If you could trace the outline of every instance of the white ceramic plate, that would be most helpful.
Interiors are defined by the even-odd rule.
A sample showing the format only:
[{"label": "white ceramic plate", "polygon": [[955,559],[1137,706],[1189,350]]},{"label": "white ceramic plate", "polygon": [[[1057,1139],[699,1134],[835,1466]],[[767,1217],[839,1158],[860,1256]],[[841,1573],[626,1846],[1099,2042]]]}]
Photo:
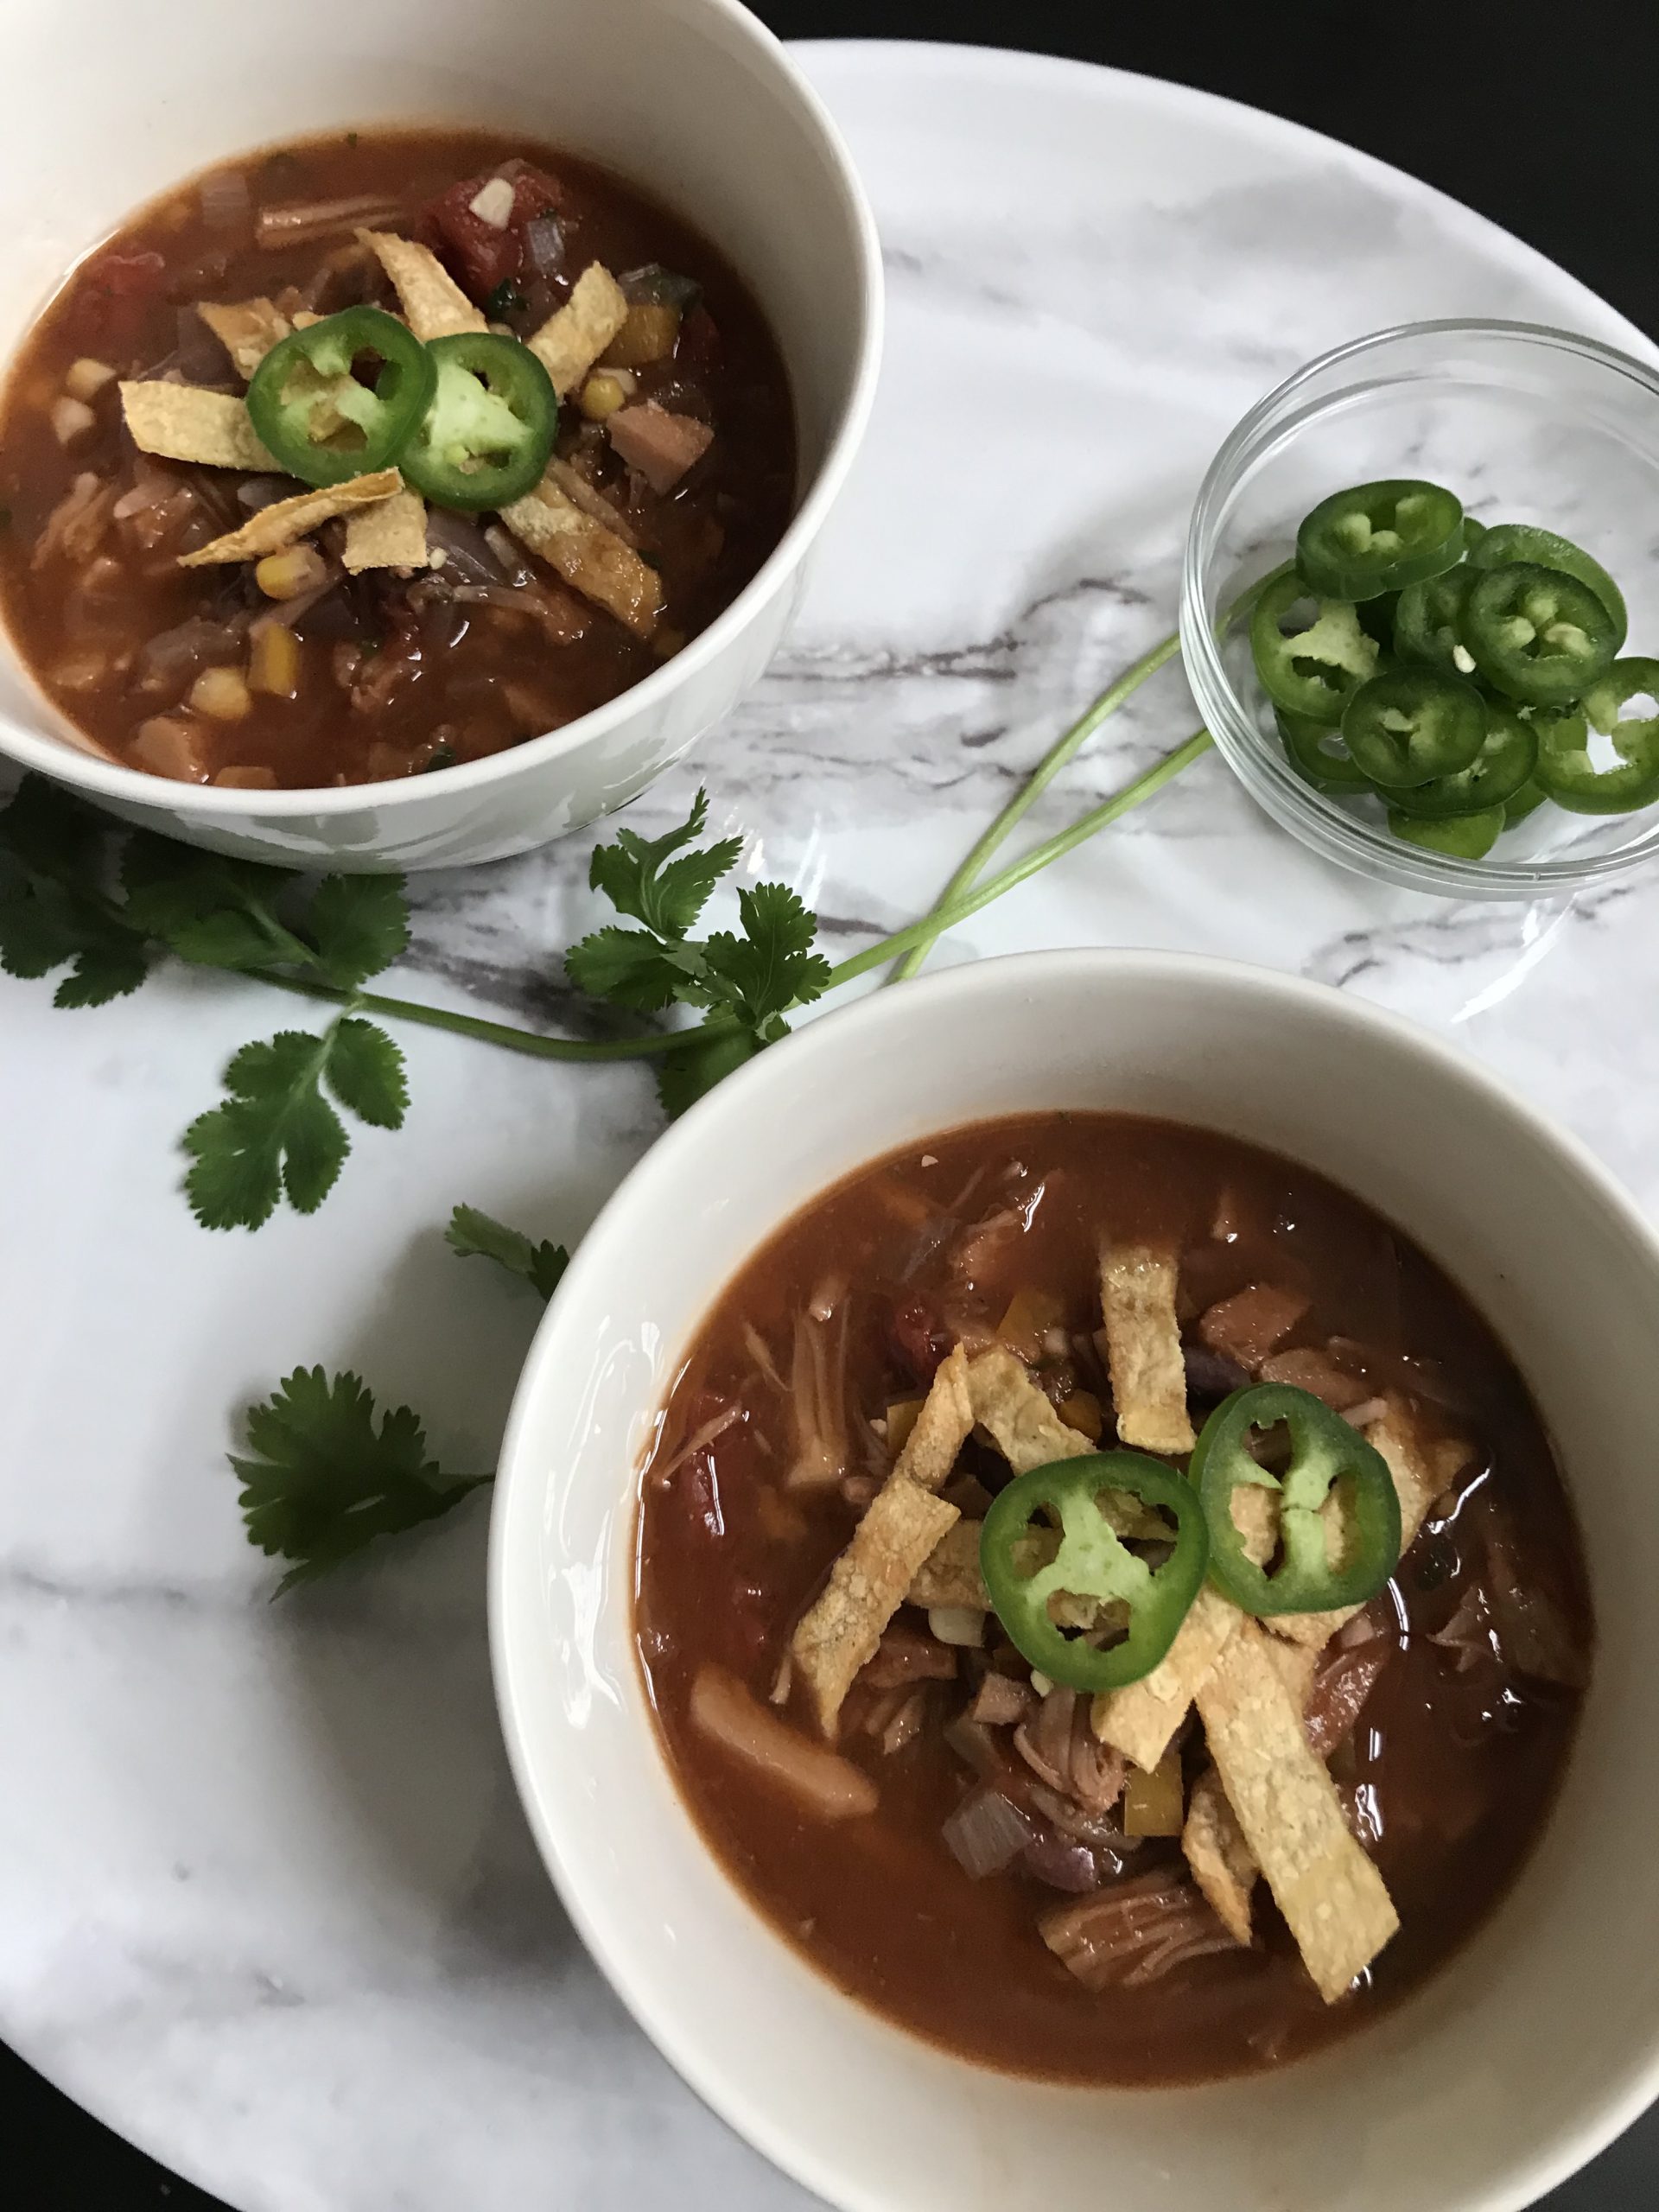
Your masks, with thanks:
[{"label": "white ceramic plate", "polygon": [[[482,1508],[334,1589],[268,1606],[268,1573],[243,1542],[224,1457],[234,1410],[300,1360],[359,1367],[385,1396],[423,1408],[448,1465],[490,1465],[536,1303],[442,1249],[438,1230],[459,1198],[565,1237],[576,1234],[659,1127],[647,1081],[631,1071],[561,1071],[424,1033],[407,1034],[415,1109],[404,1135],[364,1137],[324,1212],[244,1238],[205,1236],[178,1200],[174,1141],[234,1046],[305,1014],[257,988],[174,969],[119,1008],[59,1014],[41,986],[0,982],[0,2033],[95,2112],[245,2212],[513,2212],[555,2202],[637,2212],[772,2212],[800,2195],[709,2117],[630,2024],[560,1915],[514,1801],[493,1713],[484,1639]],[[1303,357],[1354,332],[1422,314],[1519,314],[1637,342],[1627,327],[1526,249],[1411,182],[1288,126],[1189,92],[1058,61],[856,45],[805,54],[869,183],[887,244],[893,327],[874,423],[791,645],[737,719],[629,815],[644,831],[666,826],[706,775],[720,827],[752,832],[747,873],[791,879],[829,919],[832,951],[914,915],[1068,713],[1173,620],[1185,505],[1214,448],[1247,404]],[[1630,1021],[1659,930],[1659,888],[1643,882],[1571,910],[1461,913],[1337,874],[1274,830],[1212,760],[1098,844],[981,918],[954,952],[1110,943],[1221,951],[1339,982],[1442,1024],[1578,1128],[1653,1206],[1659,1198],[1647,1102],[1659,1088],[1659,1034]],[[517,864],[422,883],[410,995],[475,994],[508,1020],[557,1017],[556,951],[594,921],[582,839]],[[1044,804],[1050,824],[1186,733],[1191,709],[1171,671]]]}]

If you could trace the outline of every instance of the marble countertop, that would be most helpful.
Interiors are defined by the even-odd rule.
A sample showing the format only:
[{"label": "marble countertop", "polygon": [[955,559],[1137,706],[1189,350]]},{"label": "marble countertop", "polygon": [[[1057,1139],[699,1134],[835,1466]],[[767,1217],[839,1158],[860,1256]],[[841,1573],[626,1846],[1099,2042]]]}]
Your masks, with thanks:
[{"label": "marble countertop", "polygon": [[[300,1362],[356,1367],[384,1398],[418,1405],[449,1465],[488,1465],[537,1305],[441,1243],[455,1201],[573,1240],[660,1126],[648,1077],[634,1069],[562,1070],[424,1032],[405,1036],[415,1104],[402,1135],[364,1135],[324,1211],[235,1238],[199,1231],[178,1197],[176,1140],[235,1046],[294,1019],[259,988],[169,969],[137,997],[93,1015],[54,1013],[41,987],[2,980],[0,1493],[0,2034],[83,2103],[244,2212],[494,2212],[537,2204],[773,2208],[800,2196],[701,2108],[626,2018],[563,1920],[518,1812],[493,1719],[484,1636],[482,1501],[429,1535],[281,1605],[242,1536],[225,1453],[238,1410]],[[890,279],[891,352],[869,443],[785,650],[737,715],[629,816],[643,831],[667,824],[706,779],[716,828],[746,834],[745,875],[785,875],[819,912],[832,955],[915,917],[1058,729],[1125,663],[1170,629],[1185,514],[1208,456],[1243,409],[1307,355],[1363,329],[1423,315],[1520,315],[1640,341],[1569,278],[1425,188],[1283,124],[1170,87],[1013,56],[854,47],[808,50],[809,67],[847,130],[878,207]],[[1659,878],[1535,906],[1450,906],[1342,874],[1286,839],[1209,758],[1152,805],[974,921],[943,957],[1081,943],[1230,953],[1363,993],[1444,1030],[1581,1134],[1651,1208],[1659,1199],[1645,1102],[1659,1076],[1659,1027],[1629,1020],[1659,909]],[[587,836],[495,869],[418,880],[409,990],[556,1027],[568,1012],[557,952],[591,924]],[[1032,828],[1054,828],[1186,735],[1195,719],[1177,669],[1149,684],[1043,804]]]}]

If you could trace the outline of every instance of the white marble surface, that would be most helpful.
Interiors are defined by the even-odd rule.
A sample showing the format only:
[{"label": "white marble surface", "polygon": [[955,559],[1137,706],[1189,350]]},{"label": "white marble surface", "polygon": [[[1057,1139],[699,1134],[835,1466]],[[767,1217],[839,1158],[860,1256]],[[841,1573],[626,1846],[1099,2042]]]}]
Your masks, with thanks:
[{"label": "white marble surface", "polygon": [[[383,1395],[421,1406],[450,1465],[487,1465],[536,1305],[439,1242],[456,1199],[571,1238],[659,1126],[647,1078],[630,1070],[563,1071],[421,1032],[406,1037],[416,1105],[403,1135],[365,1135],[322,1214],[235,1238],[200,1232],[178,1198],[175,1139],[234,1046],[293,1018],[260,988],[172,970],[114,1009],[59,1014],[41,987],[0,981],[0,2034],[105,2120],[247,2212],[518,2212],[528,2205],[774,2207],[798,2195],[701,2109],[632,2028],[578,1947],[535,1862],[498,1746],[484,1649],[482,1506],[333,1586],[267,1605],[270,1578],[243,1541],[225,1454],[237,1409],[297,1361],[357,1365]],[[719,824],[748,832],[747,873],[787,875],[823,914],[832,951],[912,918],[1056,729],[1124,661],[1169,629],[1185,507],[1210,453],[1243,407],[1307,354],[1362,329],[1424,314],[1515,314],[1637,340],[1576,285],[1483,223],[1362,159],[1224,103],[1072,66],[940,49],[837,47],[807,52],[871,184],[888,253],[892,352],[871,442],[795,633],[768,680],[702,755],[635,809],[642,829],[677,817],[704,775]],[[1650,1205],[1659,1191],[1644,1103],[1659,1076],[1659,1027],[1638,1020],[1659,885],[1643,878],[1552,909],[1452,908],[1341,875],[1285,840],[1208,760],[1153,806],[976,920],[950,955],[1113,942],[1225,951],[1356,989],[1444,1028],[1579,1130]],[[552,1023],[566,1011],[556,955],[590,917],[583,839],[516,864],[420,882],[410,988]],[[1187,733],[1192,708],[1173,671],[1150,685],[1040,810],[1051,827]]]}]

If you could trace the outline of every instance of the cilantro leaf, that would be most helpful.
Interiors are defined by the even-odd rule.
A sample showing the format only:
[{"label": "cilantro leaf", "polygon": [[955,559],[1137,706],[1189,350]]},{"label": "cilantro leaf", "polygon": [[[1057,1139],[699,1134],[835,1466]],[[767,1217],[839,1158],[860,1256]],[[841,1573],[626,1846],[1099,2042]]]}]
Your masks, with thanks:
[{"label": "cilantro leaf", "polygon": [[266,966],[310,963],[310,950],[282,923],[276,903],[296,880],[293,872],[181,845],[152,832],[138,831],[129,839],[122,861],[121,877],[128,919],[189,963],[236,971]]},{"label": "cilantro leaf", "polygon": [[242,1485],[239,1500],[250,1540],[264,1553],[291,1562],[275,1595],[324,1573],[383,1535],[399,1533],[440,1516],[492,1478],[487,1475],[449,1476],[429,1458],[423,1424],[407,1406],[387,1411],[376,1424],[375,1400],[360,1379],[349,1372],[329,1377],[318,1367],[296,1370],[269,1400],[246,1412],[248,1452],[228,1455]]},{"label": "cilantro leaf", "polygon": [[724,839],[700,851],[681,851],[702,832],[709,810],[706,792],[699,790],[686,822],[657,839],[646,841],[630,830],[621,829],[613,844],[596,846],[590,861],[589,887],[602,892],[622,913],[645,924],[647,929],[665,938],[683,938],[697,919],[716,883],[736,865],[741,853],[741,838]]},{"label": "cilantro leaf", "polygon": [[197,1220],[206,1228],[259,1227],[269,1218],[283,1194],[299,1212],[315,1211],[332,1187],[350,1147],[340,1118],[322,1096],[319,1084],[329,1058],[331,1037],[290,1031],[245,1046],[232,1058],[224,1078],[232,1096],[191,1123],[183,1141],[195,1162],[186,1177],[186,1192]]},{"label": "cilantro leaf", "polygon": [[659,1059],[656,1071],[659,1100],[670,1118],[676,1118],[727,1077],[763,1049],[763,1040],[748,1029],[733,1028],[706,1034],[695,1031],[689,1033],[686,1043]]},{"label": "cilantro leaf", "polygon": [[574,986],[587,995],[642,1012],[659,1011],[680,999],[702,1003],[707,995],[696,976],[702,962],[691,950],[671,940],[667,944],[646,931],[609,926],[591,934],[569,949],[565,957],[566,974]]},{"label": "cilantro leaf", "polygon": [[99,1005],[137,988],[149,971],[145,934],[129,926],[100,885],[104,830],[77,802],[33,777],[26,778],[12,804],[0,814],[0,854],[7,857],[4,881],[0,883],[0,968],[19,978],[37,979],[67,963],[73,971],[58,987],[54,1002],[65,1008]]},{"label": "cilantro leaf", "polygon": [[325,1070],[327,1084],[340,1102],[371,1126],[396,1129],[402,1126],[409,1103],[403,1052],[391,1038],[378,1026],[359,1018],[346,1018],[335,1025]]},{"label": "cilantro leaf", "polygon": [[0,847],[13,855],[29,872],[61,878],[81,869],[95,858],[105,834],[105,823],[59,787],[35,775],[25,776],[10,805],[0,812]]},{"label": "cilantro leaf", "polygon": [[547,1240],[534,1244],[526,1234],[510,1228],[479,1209],[462,1205],[454,1208],[445,1239],[459,1256],[485,1256],[531,1285],[543,1299],[550,1298],[569,1264],[567,1249]]},{"label": "cilantro leaf", "polygon": [[70,976],[59,984],[54,996],[54,1005],[65,1009],[97,1007],[137,990],[149,974],[149,959],[143,938],[113,929],[107,937],[88,940],[76,955]]},{"label": "cilantro leaf", "polygon": [[317,963],[327,981],[341,988],[354,988],[392,963],[408,948],[410,921],[402,875],[331,875],[323,880],[307,908],[303,925],[316,949]]},{"label": "cilantro leaf", "polygon": [[723,999],[747,1026],[760,1033],[774,1033],[778,1019],[789,1007],[818,997],[828,984],[831,971],[829,962],[811,950],[817,923],[792,890],[779,883],[763,883],[738,893],[742,937],[722,931],[709,938],[702,950]]}]

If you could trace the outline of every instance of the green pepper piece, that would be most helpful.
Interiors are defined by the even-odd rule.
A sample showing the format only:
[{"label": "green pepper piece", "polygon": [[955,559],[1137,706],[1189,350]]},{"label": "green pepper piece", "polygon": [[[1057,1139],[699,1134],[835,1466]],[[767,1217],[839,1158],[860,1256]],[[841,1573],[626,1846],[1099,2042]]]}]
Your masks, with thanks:
[{"label": "green pepper piece", "polygon": [[1378,645],[1361,629],[1352,604],[1319,601],[1313,620],[1289,632],[1283,626],[1299,603],[1313,598],[1294,569],[1288,567],[1262,587],[1250,616],[1250,639],[1253,658],[1262,683],[1276,706],[1326,725],[1338,721],[1348,697],[1376,670],[1379,658]]},{"label": "green pepper piece", "polygon": [[[359,306],[332,315],[280,340],[259,363],[245,397],[250,418],[260,440],[284,470],[312,486],[329,486],[382,468],[393,462],[432,397],[435,372],[427,348],[397,319],[377,308]],[[372,384],[359,381],[353,365],[366,356],[379,362]]]},{"label": "green pepper piece", "polygon": [[1388,790],[1424,785],[1469,767],[1479,754],[1486,730],[1486,705],[1473,685],[1459,677],[1421,668],[1400,667],[1372,678],[1352,695],[1343,715],[1342,735],[1349,753],[1373,784]]},{"label": "green pepper piece", "polygon": [[[1000,1622],[1024,1657],[1054,1681],[1088,1694],[1120,1687],[1146,1675],[1166,1653],[1204,1580],[1211,1551],[1205,1514],[1194,1488],[1169,1468],[1140,1453],[1119,1451],[1083,1455],[1030,1471],[1007,1485],[985,1515],[980,1549],[982,1572]],[[1164,1564],[1154,1568],[1120,1541],[1097,1502],[1102,1493],[1124,1492],[1165,1513],[1174,1524],[1173,1550]],[[1128,1605],[1129,1618],[1125,1638],[1104,1649],[1063,1632],[1049,1614],[1050,1599],[1061,1593]],[[1050,1535],[1056,1518],[1061,1531],[1058,1552],[1032,1572],[1024,1571],[1033,1548],[1022,1541],[1028,1531]]]},{"label": "green pepper piece", "polygon": [[1505,803],[1503,810],[1505,827],[1514,827],[1525,819],[1547,800],[1548,795],[1534,777]]},{"label": "green pepper piece", "polygon": [[1408,815],[1427,820],[1441,820],[1477,814],[1505,804],[1530,780],[1538,755],[1537,731],[1514,709],[1496,702],[1485,703],[1486,732],[1475,760],[1463,769],[1414,787],[1397,787],[1389,793],[1395,806]]},{"label": "green pepper piece", "polygon": [[1452,566],[1462,557],[1465,544],[1463,509],[1455,495],[1435,485],[1414,480],[1390,480],[1361,485],[1333,494],[1315,506],[1301,523],[1297,537],[1297,566],[1311,588],[1325,597],[1362,601],[1423,581]]},{"label": "green pepper piece", "polygon": [[[1588,814],[1613,814],[1636,810],[1659,800],[1659,715],[1620,720],[1620,709],[1631,698],[1644,693],[1659,699],[1659,661],[1644,656],[1619,659],[1586,693],[1583,713],[1536,716],[1539,752],[1535,779],[1547,795],[1567,810]],[[1599,769],[1591,760],[1585,715],[1610,741],[1619,765]]]},{"label": "green pepper piece", "polygon": [[1480,573],[1464,605],[1460,623],[1462,639],[1481,672],[1497,690],[1525,705],[1570,706],[1611,667],[1617,652],[1616,623],[1591,588],[1567,573],[1529,563],[1513,562]]},{"label": "green pepper piece", "polygon": [[1478,578],[1475,569],[1461,564],[1423,583],[1411,586],[1399,595],[1392,643],[1401,659],[1433,667],[1446,674],[1473,675],[1475,662],[1462,641],[1459,624],[1465,603]]},{"label": "green pepper piece", "polygon": [[1384,654],[1391,653],[1395,645],[1395,629],[1401,593],[1390,592],[1356,604],[1356,615],[1362,629],[1378,644]]},{"label": "green pepper piece", "polygon": [[1464,558],[1471,561],[1475,547],[1483,542],[1489,532],[1489,527],[1465,513],[1464,519]]},{"label": "green pepper piece", "polygon": [[1371,790],[1370,780],[1348,753],[1338,729],[1324,723],[1276,708],[1274,720],[1292,766],[1307,782],[1327,793]]},{"label": "green pepper piece", "polygon": [[[1191,1461],[1191,1478],[1199,1493],[1210,1529],[1210,1577],[1242,1609],[1258,1617],[1363,1605],[1386,1585],[1399,1562],[1402,1533],[1399,1499],[1387,1463],[1361,1434],[1312,1394],[1288,1385],[1270,1383],[1239,1389],[1221,1402],[1205,1424]],[[1249,1559],[1232,1512],[1233,1492],[1242,1485],[1262,1486],[1280,1493],[1280,1566],[1271,1573]],[[1250,1433],[1283,1423],[1290,1433],[1292,1459],[1282,1477],[1270,1475],[1250,1453]],[[1322,1510],[1338,1482],[1346,1483],[1346,1560],[1340,1567],[1332,1562]]]},{"label": "green pepper piece", "polygon": [[491,333],[461,333],[435,340],[427,346],[435,370],[436,387],[429,407],[405,448],[399,463],[405,475],[426,497],[439,505],[466,511],[502,508],[531,490],[540,480],[552,448],[557,422],[557,399],[546,371],[539,359],[518,340]]},{"label": "green pepper piece", "polygon": [[1594,593],[1611,620],[1615,633],[1615,650],[1621,649],[1628,633],[1628,615],[1624,599],[1617,583],[1593,557],[1569,540],[1540,526],[1500,523],[1484,532],[1478,542],[1478,550],[1471,545],[1466,556],[1473,569],[1486,571],[1510,563],[1529,563],[1570,575]]},{"label": "green pepper piece", "polygon": [[1389,830],[1401,841],[1452,857],[1475,860],[1487,855],[1506,824],[1505,808],[1497,805],[1480,812],[1436,820],[1424,819],[1407,813],[1396,806],[1389,806],[1388,818]]}]

